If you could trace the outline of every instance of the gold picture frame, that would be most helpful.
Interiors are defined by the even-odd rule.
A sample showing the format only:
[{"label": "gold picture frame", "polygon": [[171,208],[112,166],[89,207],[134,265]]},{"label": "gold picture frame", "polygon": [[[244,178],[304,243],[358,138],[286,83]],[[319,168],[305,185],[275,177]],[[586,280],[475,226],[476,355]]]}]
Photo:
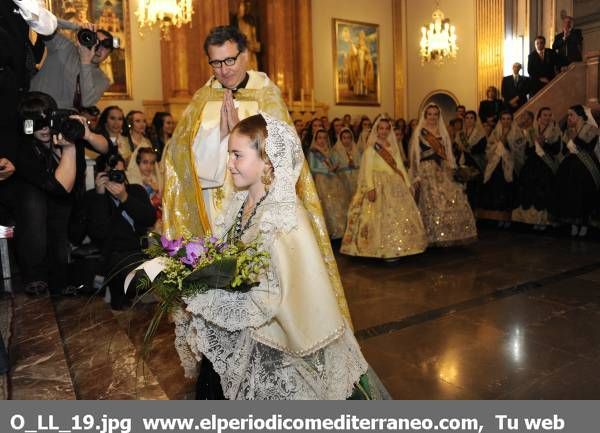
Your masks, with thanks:
[{"label": "gold picture frame", "polygon": [[332,22],[333,38],[333,57],[335,104],[340,105],[352,105],[381,106],[381,101],[380,89],[381,85],[380,66],[380,40],[379,25],[370,23],[333,18]]},{"label": "gold picture frame", "polygon": [[[119,47],[114,49],[110,56],[100,66],[112,83],[101,99],[119,99],[123,100],[132,99],[131,66],[131,33],[129,15],[129,5],[127,0],[48,0],[50,10],[59,18],[76,22],[89,22],[97,24],[98,28],[106,30],[112,34],[119,42]],[[70,30],[64,30],[65,34],[75,41],[77,32]]]}]

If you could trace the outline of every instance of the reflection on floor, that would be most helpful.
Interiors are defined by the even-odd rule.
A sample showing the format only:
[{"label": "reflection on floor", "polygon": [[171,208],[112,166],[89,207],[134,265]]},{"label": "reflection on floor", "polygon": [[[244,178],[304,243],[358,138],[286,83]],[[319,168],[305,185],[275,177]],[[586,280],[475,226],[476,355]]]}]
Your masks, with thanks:
[{"label": "reflection on floor", "polygon": [[[338,260],[357,336],[367,359],[395,399],[600,399],[600,380],[595,369],[600,362],[600,243],[547,235],[484,230],[479,242],[469,247],[431,250],[422,255],[403,259],[393,263],[339,256]],[[16,312],[22,317],[11,341],[12,372],[10,376],[11,398],[162,399],[186,398],[192,394],[193,383],[185,380],[173,347],[172,327],[166,323],[159,330],[152,354],[146,363],[136,359],[152,306],[138,306],[132,311],[115,314],[98,298],[74,298],[55,301],[53,309],[48,307],[49,300],[32,300],[18,294],[14,300]],[[48,311],[57,312],[53,326]]]}]

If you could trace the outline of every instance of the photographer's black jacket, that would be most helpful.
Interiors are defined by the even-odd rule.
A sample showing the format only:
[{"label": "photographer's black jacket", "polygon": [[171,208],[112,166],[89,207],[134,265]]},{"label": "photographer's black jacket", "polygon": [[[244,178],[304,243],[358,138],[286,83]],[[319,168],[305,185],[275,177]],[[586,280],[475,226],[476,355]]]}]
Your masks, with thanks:
[{"label": "photographer's black jacket", "polygon": [[53,156],[53,152],[33,137],[22,137],[18,151],[15,166],[17,170],[15,174],[20,181],[28,183],[41,189],[51,195],[58,197],[70,198],[80,194],[85,187],[85,176],[86,164],[85,160],[84,149],[82,145],[76,145],[76,173],[75,184],[71,193],[67,192],[62,185],[55,179],[55,172],[59,164],[59,159]]}]

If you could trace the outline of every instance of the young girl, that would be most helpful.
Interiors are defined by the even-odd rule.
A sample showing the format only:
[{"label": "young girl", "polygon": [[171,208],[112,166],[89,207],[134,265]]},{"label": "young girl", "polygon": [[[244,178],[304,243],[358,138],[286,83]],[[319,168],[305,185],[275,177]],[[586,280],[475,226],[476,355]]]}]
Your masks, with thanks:
[{"label": "young girl", "polygon": [[350,255],[391,259],[423,252],[427,246],[427,240],[420,214],[410,190],[410,180],[404,167],[400,152],[389,119],[381,118],[376,121],[361,160],[357,191],[352,200],[348,213],[348,223],[341,247],[341,252]]},{"label": "young girl", "polygon": [[144,113],[136,110],[132,110],[127,114],[126,119],[127,125],[126,129],[127,133],[127,137],[131,154],[128,164],[132,161],[135,161],[138,149],[144,147],[153,148],[152,144],[146,135],[147,126]]},{"label": "young girl", "polygon": [[130,163],[127,169],[127,178],[131,184],[141,184],[146,190],[152,204],[157,212],[157,221],[160,221],[162,217],[162,207],[161,203],[162,197],[160,189],[160,172],[157,166],[157,154],[152,148],[142,147],[137,150],[135,160]]},{"label": "young girl", "polygon": [[109,145],[113,148],[112,152],[121,154],[127,164],[129,162],[131,155],[131,150],[128,139],[123,134],[124,118],[124,114],[121,108],[117,106],[108,106],[101,114],[97,126],[97,133],[104,135],[110,141]]},{"label": "young girl", "polygon": [[295,188],[304,160],[300,140],[291,126],[263,114],[249,117],[239,123],[230,134],[228,166],[237,191],[224,215],[216,221],[217,228],[231,242],[260,240],[262,246],[270,255],[270,265],[258,280],[259,285],[244,293],[216,289],[186,299],[188,315],[180,313],[175,316],[177,341],[176,345],[187,373],[194,371],[198,358],[205,357],[211,362],[219,376],[225,399],[345,399],[351,395],[355,384],[368,368],[347,322],[343,318],[306,210],[296,195]]},{"label": "young girl", "polygon": [[358,150],[362,157],[362,155],[367,146],[367,142],[371,129],[372,124],[370,120],[367,116],[363,116],[360,121],[359,126],[356,132]]},{"label": "young girl", "polygon": [[349,128],[345,127],[340,131],[339,138],[333,149],[337,160],[339,161],[338,173],[350,198],[354,195],[356,188],[360,163],[360,154],[357,146],[354,140],[353,133]]},{"label": "young girl", "polygon": [[308,163],[314,179],[316,188],[323,210],[329,235],[333,239],[339,239],[343,236],[346,224],[346,216],[350,199],[349,191],[347,191],[341,179],[338,175],[338,171],[340,164],[329,143],[328,132],[324,129],[320,129],[315,132],[308,156]]}]

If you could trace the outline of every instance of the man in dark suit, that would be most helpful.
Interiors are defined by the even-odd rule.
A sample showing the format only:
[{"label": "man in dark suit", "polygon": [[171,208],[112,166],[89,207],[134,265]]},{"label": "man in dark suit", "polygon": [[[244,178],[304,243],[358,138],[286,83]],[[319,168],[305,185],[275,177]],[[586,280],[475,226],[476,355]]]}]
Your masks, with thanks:
[{"label": "man in dark suit", "polygon": [[109,157],[99,157],[96,161],[97,174],[95,180],[95,188],[86,193],[85,202],[87,235],[100,247],[105,265],[106,277],[110,279],[111,308],[115,310],[120,310],[129,306],[129,298],[134,295],[135,289],[128,290],[126,297],[123,289],[125,278],[130,271],[134,268],[134,264],[143,257],[140,239],[156,221],[156,212],[144,187],[137,184],[129,184],[124,174],[125,162],[120,155],[113,155]]},{"label": "man in dark suit", "polygon": [[563,31],[555,36],[552,48],[558,56],[559,62],[561,67],[568,66],[570,63],[582,61],[583,36],[581,30],[573,28],[574,24],[573,18],[569,16],[565,16],[563,19]]},{"label": "man in dark suit", "polygon": [[501,88],[501,92],[506,108],[513,113],[527,101],[527,95],[529,91],[529,87],[528,78],[520,75],[520,73],[522,66],[520,63],[514,63],[512,67],[513,74],[503,78]]},{"label": "man in dark suit", "polygon": [[531,82],[530,89],[530,95],[533,96],[542,88],[552,80],[556,74],[556,70],[558,66],[557,56],[554,51],[545,48],[546,41],[544,36],[537,36],[535,40],[535,50],[530,53],[528,57],[528,70]]}]

